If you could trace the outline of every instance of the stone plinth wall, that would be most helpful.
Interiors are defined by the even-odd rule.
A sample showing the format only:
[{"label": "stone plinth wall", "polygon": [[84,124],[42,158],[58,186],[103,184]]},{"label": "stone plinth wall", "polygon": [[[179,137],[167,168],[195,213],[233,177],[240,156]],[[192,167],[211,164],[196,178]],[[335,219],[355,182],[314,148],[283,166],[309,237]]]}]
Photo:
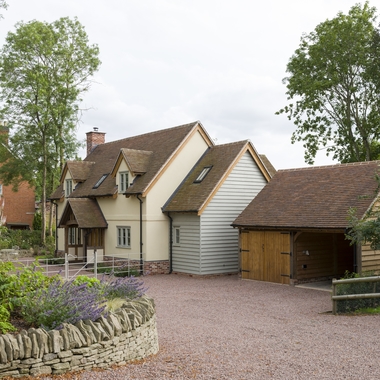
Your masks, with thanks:
[{"label": "stone plinth wall", "polygon": [[76,371],[97,368],[106,368],[113,365],[123,365],[129,361],[142,359],[159,351],[154,303],[152,299],[145,296],[138,300],[127,302],[117,311],[99,319],[95,322],[88,320],[79,322],[75,325],[65,324],[61,330],[53,330],[47,331],[41,328],[24,330],[19,335],[4,334],[0,336],[0,378],[5,377],[37,376],[44,374],[60,374],[71,371]]}]

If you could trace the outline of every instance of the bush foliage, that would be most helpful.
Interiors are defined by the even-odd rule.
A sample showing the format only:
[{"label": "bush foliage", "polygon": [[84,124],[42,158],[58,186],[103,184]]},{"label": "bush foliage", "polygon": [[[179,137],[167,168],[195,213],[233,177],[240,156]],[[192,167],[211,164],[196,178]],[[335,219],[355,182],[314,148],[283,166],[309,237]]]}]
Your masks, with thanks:
[{"label": "bush foliage", "polygon": [[29,249],[36,246],[41,246],[41,231],[31,230],[14,230],[8,229],[3,226],[0,229],[0,249],[9,249],[17,245],[21,249]]},{"label": "bush foliage", "polygon": [[141,297],[145,291],[143,282],[133,277],[125,278],[116,278],[112,276],[105,276],[101,280],[85,276],[79,276],[72,280],[65,280],[58,275],[51,277],[45,275],[37,263],[30,266],[15,267],[13,263],[5,262],[0,262],[0,332],[5,333],[15,329],[10,322],[11,314],[18,315],[33,326],[48,329],[60,328],[63,323],[75,323],[80,320],[89,319],[93,321],[106,314],[107,302],[119,298],[123,301],[135,299]]},{"label": "bush foliage", "polygon": [[[338,284],[336,287],[336,294],[339,295],[368,294],[380,292],[380,284],[375,282],[360,282],[358,283]],[[367,299],[339,300],[337,303],[337,313],[348,313],[353,312],[360,309],[373,308],[380,306],[380,299],[372,298]],[[365,272],[360,274],[356,273],[352,273],[346,272],[343,279],[356,278],[371,277],[375,275],[371,272]]]}]

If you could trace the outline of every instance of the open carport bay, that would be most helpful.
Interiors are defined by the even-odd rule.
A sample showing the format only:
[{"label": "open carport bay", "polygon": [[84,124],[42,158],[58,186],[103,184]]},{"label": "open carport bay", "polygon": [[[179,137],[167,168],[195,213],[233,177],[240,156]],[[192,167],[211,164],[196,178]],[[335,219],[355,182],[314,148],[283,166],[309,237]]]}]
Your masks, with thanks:
[{"label": "open carport bay", "polygon": [[329,292],[256,281],[242,280],[236,276],[225,276],[210,278],[199,278],[177,275],[146,276],[145,283],[149,287],[148,294],[155,299],[157,312],[160,352],[142,363],[133,364],[107,371],[84,373],[76,378],[85,379],[264,379],[380,379],[380,368],[378,358],[380,316],[334,316],[329,312],[332,308],[331,296]]}]

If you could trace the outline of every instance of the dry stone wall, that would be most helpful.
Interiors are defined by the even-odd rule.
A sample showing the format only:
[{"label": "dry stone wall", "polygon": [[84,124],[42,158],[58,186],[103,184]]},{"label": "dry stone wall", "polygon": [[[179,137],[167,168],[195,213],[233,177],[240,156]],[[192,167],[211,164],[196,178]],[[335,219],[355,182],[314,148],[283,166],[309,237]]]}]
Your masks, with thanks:
[{"label": "dry stone wall", "polygon": [[95,322],[88,320],[79,322],[75,325],[65,324],[61,330],[55,330],[47,331],[41,328],[25,330],[16,335],[6,334],[0,335],[0,378],[7,376],[11,377],[34,376],[45,374],[60,374],[71,371],[76,371],[97,368],[106,368],[113,365],[123,365],[129,361],[142,359],[159,351],[154,302],[151,298],[144,296],[138,300],[127,302],[117,311],[99,319]]}]

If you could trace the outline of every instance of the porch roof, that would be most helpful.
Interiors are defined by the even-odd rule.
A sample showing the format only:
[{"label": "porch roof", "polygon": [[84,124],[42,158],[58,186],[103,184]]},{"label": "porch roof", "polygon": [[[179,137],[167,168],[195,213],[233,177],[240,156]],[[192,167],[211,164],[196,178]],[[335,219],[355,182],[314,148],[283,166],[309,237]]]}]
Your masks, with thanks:
[{"label": "porch roof", "polygon": [[[68,199],[68,200],[59,222],[58,227],[63,227],[74,223],[80,228],[107,228],[108,224],[96,200],[91,199],[87,198],[80,198],[78,199]],[[75,220],[74,221],[69,217],[74,216]]]}]

